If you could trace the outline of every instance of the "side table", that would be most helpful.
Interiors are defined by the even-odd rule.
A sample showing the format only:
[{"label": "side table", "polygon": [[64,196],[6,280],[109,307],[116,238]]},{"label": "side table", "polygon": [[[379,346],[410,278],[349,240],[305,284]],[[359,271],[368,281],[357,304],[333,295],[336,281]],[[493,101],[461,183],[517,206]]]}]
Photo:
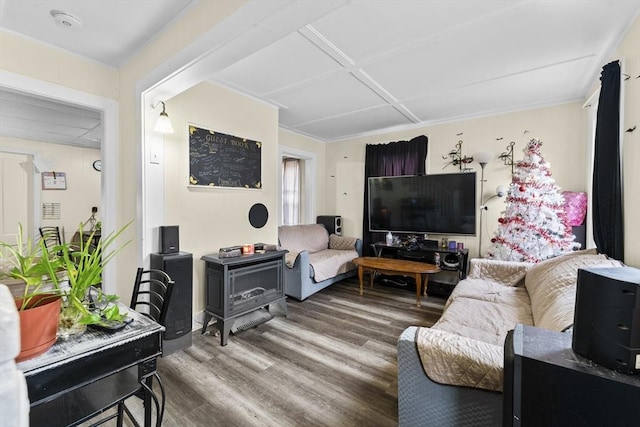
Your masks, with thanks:
[{"label": "side table", "polygon": [[572,349],[572,334],[555,332],[540,328],[518,324],[505,340],[504,403],[504,425],[525,426],[570,426],[637,425],[640,415],[640,377],[623,374],[598,365],[583,357],[575,354]]},{"label": "side table", "polygon": [[[48,352],[17,364],[18,369],[24,373],[30,402],[30,426],[58,426],[77,425],[110,408],[139,390],[141,384],[151,385],[151,377],[156,371],[156,359],[161,355],[163,326],[121,304],[121,310],[134,320],[121,331],[109,332],[88,330],[80,336],[67,339],[59,339]],[[154,392],[145,388],[144,399],[144,426],[150,427],[152,419],[152,402],[158,402]]]}]

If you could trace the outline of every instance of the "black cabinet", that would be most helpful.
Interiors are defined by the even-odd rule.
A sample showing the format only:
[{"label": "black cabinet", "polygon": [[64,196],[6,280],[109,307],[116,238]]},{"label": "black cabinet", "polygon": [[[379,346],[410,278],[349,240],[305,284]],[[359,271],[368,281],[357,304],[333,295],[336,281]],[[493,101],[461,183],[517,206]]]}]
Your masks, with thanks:
[{"label": "black cabinet", "polygon": [[626,426],[637,425],[640,418],[640,377],[619,373],[595,363],[574,353],[572,349],[572,336],[571,332],[561,333],[519,324],[509,334],[505,342],[504,355],[504,426]]},{"label": "black cabinet", "polygon": [[236,319],[264,307],[268,308],[269,304],[276,303],[282,307],[286,315],[287,309],[284,291],[284,257],[286,250],[268,251],[262,254],[244,255],[239,257],[221,258],[216,254],[206,255],[201,258],[206,264],[205,316],[202,332],[204,333],[208,324],[212,317],[216,318],[221,338],[221,345],[226,345],[227,339]]},{"label": "black cabinet", "polygon": [[[420,245],[413,249],[402,246],[387,245],[384,243],[377,243],[373,245],[375,256],[411,260],[436,265],[439,261],[440,267],[441,271],[438,273],[430,274],[427,289],[429,295],[448,297],[458,282],[466,277],[468,269],[468,249],[452,250],[435,246],[431,247]],[[438,262],[435,258],[440,257]]]}]

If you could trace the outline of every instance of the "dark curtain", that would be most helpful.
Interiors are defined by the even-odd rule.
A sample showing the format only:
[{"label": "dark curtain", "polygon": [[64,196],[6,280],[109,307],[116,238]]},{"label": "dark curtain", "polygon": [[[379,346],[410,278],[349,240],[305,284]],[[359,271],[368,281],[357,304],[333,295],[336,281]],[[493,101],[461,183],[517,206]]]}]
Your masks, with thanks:
[{"label": "dark curtain", "polygon": [[619,131],[620,127],[620,68],[619,61],[614,61],[604,66],[601,75],[601,85],[597,115],[594,157],[592,218],[594,238],[598,251],[623,262],[624,256],[624,245],[622,199]]},{"label": "dark curtain", "polygon": [[407,141],[392,142],[385,144],[367,144],[365,154],[364,204],[363,225],[363,255],[368,257],[372,255],[371,244],[385,239],[382,233],[373,233],[369,232],[368,185],[368,178],[381,176],[419,175],[425,173],[425,163],[427,154],[428,138],[422,135]]}]

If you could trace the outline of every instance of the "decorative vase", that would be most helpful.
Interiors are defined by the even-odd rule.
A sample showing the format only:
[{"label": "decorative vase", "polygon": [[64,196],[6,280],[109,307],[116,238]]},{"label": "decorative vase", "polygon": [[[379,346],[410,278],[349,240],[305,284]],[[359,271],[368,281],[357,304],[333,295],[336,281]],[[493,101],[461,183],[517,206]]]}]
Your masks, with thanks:
[{"label": "decorative vase", "polygon": [[64,305],[60,314],[58,325],[58,329],[57,333],[59,338],[64,339],[68,339],[72,337],[85,332],[86,330],[86,324],[80,322],[84,314],[70,305]]},{"label": "decorative vase", "polygon": [[[17,357],[15,362],[20,362],[40,355],[44,353],[55,343],[57,334],[58,323],[61,307],[61,297],[47,294],[42,294],[33,297],[29,303],[30,308],[19,310],[21,347],[21,351]],[[19,309],[22,304],[22,300],[16,300],[16,305]]]}]

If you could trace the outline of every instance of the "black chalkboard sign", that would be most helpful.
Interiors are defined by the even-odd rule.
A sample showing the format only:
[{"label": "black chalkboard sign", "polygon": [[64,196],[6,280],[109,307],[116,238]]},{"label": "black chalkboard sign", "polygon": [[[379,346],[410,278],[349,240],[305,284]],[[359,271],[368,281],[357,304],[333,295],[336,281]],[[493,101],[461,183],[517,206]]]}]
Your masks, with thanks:
[{"label": "black chalkboard sign", "polygon": [[189,150],[190,170],[189,185],[213,187],[227,187],[261,189],[261,142],[246,139],[199,127],[189,124]]}]

